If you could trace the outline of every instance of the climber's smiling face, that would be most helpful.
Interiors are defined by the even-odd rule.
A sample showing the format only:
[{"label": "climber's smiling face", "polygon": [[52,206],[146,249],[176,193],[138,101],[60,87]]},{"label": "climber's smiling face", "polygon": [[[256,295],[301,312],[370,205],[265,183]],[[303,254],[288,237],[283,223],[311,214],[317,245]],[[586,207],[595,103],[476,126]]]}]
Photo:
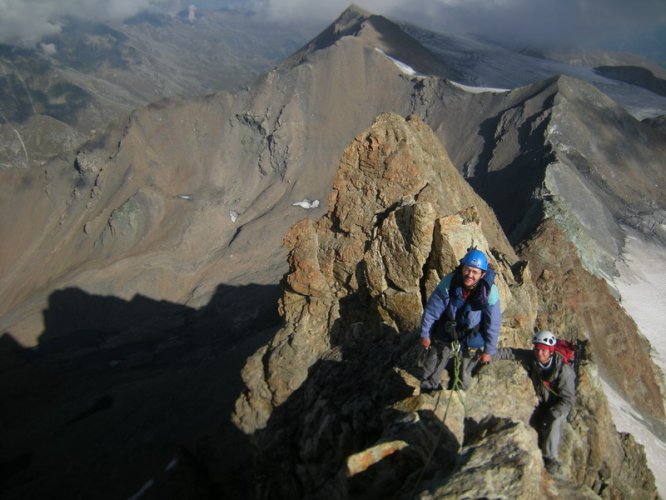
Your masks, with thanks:
[{"label": "climber's smiling face", "polygon": [[466,265],[463,265],[462,270],[463,284],[465,288],[470,289],[474,288],[479,281],[484,275],[485,273],[480,269]]},{"label": "climber's smiling face", "polygon": [[534,348],[534,353],[536,358],[538,362],[544,365],[548,364],[553,354],[552,350],[549,349],[544,346],[537,344]]}]

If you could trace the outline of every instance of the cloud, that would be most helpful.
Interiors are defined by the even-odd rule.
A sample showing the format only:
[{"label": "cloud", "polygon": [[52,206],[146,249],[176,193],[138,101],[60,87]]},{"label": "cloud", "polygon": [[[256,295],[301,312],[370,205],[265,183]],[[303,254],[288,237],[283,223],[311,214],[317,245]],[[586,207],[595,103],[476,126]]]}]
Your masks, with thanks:
[{"label": "cloud", "polygon": [[206,0],[183,2],[179,0],[0,0],[0,43],[35,44],[45,35],[59,32],[63,17],[72,16],[91,21],[105,21],[122,20],[146,9],[172,11],[191,5],[190,16],[195,8],[208,8],[212,6],[243,6],[259,12],[274,21],[297,22],[312,27],[313,35],[330,23],[353,2],[372,13],[383,15],[395,20],[410,22],[431,30],[448,33],[473,33],[500,42],[531,46],[576,45],[607,45],[614,40],[617,47],[623,42],[628,45],[631,39],[652,34],[657,45],[666,46],[666,0],[394,0],[328,0],[321,2],[310,0]]},{"label": "cloud", "polygon": [[130,17],[143,10],[150,9],[157,9],[164,10],[179,5],[178,0],[0,0],[0,43],[31,45],[39,41],[42,37],[60,32],[63,18],[71,16],[90,21],[102,22],[120,20]]},{"label": "cloud", "polygon": [[[549,46],[556,45],[595,45],[610,41],[642,36],[646,31],[660,29],[666,31],[666,1],[660,0],[425,0],[354,0],[358,6],[376,14],[380,14],[393,19],[410,22],[434,31],[453,33],[471,33],[507,43]],[[264,0],[259,2],[273,18],[284,20],[318,20],[323,23],[331,21],[350,4],[345,0],[329,0],[322,5],[310,0]]]},{"label": "cloud", "polygon": [[39,45],[45,55],[50,56],[54,56],[57,52],[57,47],[55,44],[51,43],[45,44],[47,43],[42,43]]}]

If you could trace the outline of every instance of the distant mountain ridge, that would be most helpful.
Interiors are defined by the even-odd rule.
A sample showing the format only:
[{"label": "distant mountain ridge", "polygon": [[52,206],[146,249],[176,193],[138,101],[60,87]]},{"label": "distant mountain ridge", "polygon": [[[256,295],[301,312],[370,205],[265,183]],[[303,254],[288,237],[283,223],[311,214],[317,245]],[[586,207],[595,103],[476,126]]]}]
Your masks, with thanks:
[{"label": "distant mountain ridge", "polygon": [[[133,109],[162,98],[203,94],[222,89],[235,90],[246,84],[304,44],[311,28],[266,22],[250,12],[234,9],[211,10],[197,9],[191,19],[188,10],[174,16],[143,14],[122,23],[90,25],[71,18],[61,34],[47,37],[33,50],[5,45],[1,47],[0,101],[2,108],[0,162],[4,167],[38,165],[71,152],[84,141],[95,136],[113,120],[122,119]],[[360,29],[363,22],[377,25],[376,29],[392,31],[387,39],[394,41],[388,52],[398,59],[411,60],[423,74],[437,75],[466,84],[508,88],[525,85],[560,73],[595,82],[603,91],[636,113],[641,113],[641,103],[650,98],[647,89],[659,92],[666,70],[654,63],[628,54],[602,52],[517,52],[475,39],[432,33],[413,26],[395,24],[352,5],[337,22],[309,43],[317,45]],[[666,97],[652,105],[648,119],[666,112]],[[610,78],[595,77],[590,68],[599,67],[597,72]],[[423,53],[423,46],[433,51],[428,57]],[[419,55],[409,56],[414,49]]]},{"label": "distant mountain ridge", "polygon": [[[96,136],[113,121],[122,120],[134,109],[163,98],[201,95],[223,89],[235,90],[247,84],[301,46],[307,37],[297,27],[268,23],[242,12],[199,10],[193,20],[184,15],[172,17],[164,15],[138,16],[123,23],[93,24],[70,19],[60,34],[46,37],[33,49],[0,45],[0,102],[2,106],[0,162],[4,167],[41,165],[50,158],[69,154],[90,136]],[[67,139],[59,142],[47,139],[60,132],[66,134]]]},{"label": "distant mountain ridge", "polygon": [[[611,52],[573,50],[565,51],[524,50],[518,51],[503,47],[475,37],[467,37],[433,33],[414,26],[407,25],[402,28],[438,56],[458,69],[460,83],[483,87],[510,89],[526,85],[558,75],[565,75],[594,84],[597,88],[609,96],[639,119],[652,118],[666,113],[666,100],[654,93],[653,87],[666,78],[666,69],[655,63],[635,55]],[[631,78],[632,67],[648,74],[642,79]],[[596,69],[605,66],[613,67],[613,73]]]}]

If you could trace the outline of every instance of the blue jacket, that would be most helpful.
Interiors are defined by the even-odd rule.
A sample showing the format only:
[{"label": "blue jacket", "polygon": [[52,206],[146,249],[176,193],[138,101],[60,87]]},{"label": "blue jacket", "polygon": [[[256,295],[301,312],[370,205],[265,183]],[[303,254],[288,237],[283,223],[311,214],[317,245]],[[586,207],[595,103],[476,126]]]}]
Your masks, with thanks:
[{"label": "blue jacket", "polygon": [[443,278],[427,302],[421,323],[421,337],[444,341],[449,341],[453,340],[445,330],[444,323],[448,321],[455,321],[458,338],[470,348],[484,348],[484,352],[491,355],[495,354],[499,337],[501,321],[501,313],[498,289],[494,284],[495,272],[489,269],[472,292],[467,301],[463,300],[461,271],[459,267],[452,273]]}]

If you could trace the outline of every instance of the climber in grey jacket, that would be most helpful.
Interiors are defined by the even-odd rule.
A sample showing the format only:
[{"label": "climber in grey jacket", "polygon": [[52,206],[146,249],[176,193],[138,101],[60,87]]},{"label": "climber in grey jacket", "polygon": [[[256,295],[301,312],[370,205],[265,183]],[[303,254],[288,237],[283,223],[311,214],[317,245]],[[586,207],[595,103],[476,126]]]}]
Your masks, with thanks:
[{"label": "climber in grey jacket", "polygon": [[540,331],[533,336],[533,350],[506,348],[498,349],[494,360],[513,360],[520,361],[527,369],[536,391],[539,403],[532,417],[531,422],[536,428],[539,435],[539,445],[542,451],[546,468],[551,474],[559,473],[560,467],[558,459],[558,452],[561,435],[561,428],[569,413],[575,404],[575,373],[572,367],[566,363],[555,349],[558,339],[549,331]]}]

